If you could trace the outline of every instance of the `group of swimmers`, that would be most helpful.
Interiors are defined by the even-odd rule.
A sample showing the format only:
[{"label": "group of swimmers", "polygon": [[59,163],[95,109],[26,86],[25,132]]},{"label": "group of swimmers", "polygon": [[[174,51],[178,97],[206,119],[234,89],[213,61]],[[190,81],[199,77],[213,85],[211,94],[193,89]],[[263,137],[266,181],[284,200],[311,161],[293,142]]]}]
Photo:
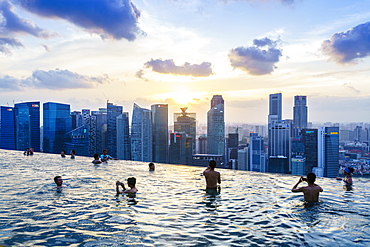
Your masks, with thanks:
[{"label": "group of swimmers", "polygon": [[[75,150],[71,150],[70,153],[71,157],[69,158],[74,159],[75,159],[76,151]],[[63,149],[61,152],[61,157],[64,158],[66,157],[66,153]]]},{"label": "group of swimmers", "polygon": [[[304,200],[311,203],[319,201],[319,193],[324,191],[319,185],[315,184],[316,176],[313,172],[308,173],[306,178],[301,176],[298,181],[291,190],[293,192],[302,192],[304,196]],[[220,192],[221,176],[219,171],[215,171],[216,161],[210,160],[207,168],[202,172],[205,178],[206,184],[206,192],[209,193]],[[125,187],[124,183],[116,180],[116,193],[119,194],[127,193],[130,194],[135,194],[138,190],[136,187],[136,177],[131,177],[127,179],[128,188]],[[351,174],[355,170],[351,167],[347,167],[342,171],[346,178],[336,178],[339,180],[343,180],[347,189],[350,190],[353,184]],[[102,155],[95,154],[94,159],[92,163],[97,164],[104,162],[110,159],[116,159],[107,154],[108,152],[105,148]],[[58,188],[62,188],[63,181],[61,176],[57,176],[53,179]],[[154,171],[155,167],[154,163],[148,163],[149,171]],[[307,186],[299,187],[297,186],[303,182],[307,182]],[[123,190],[121,192],[118,186],[121,186]]]},{"label": "group of swimmers", "polygon": [[34,151],[34,149],[32,148],[27,148],[24,152],[23,154],[29,156],[29,155],[33,155]]}]

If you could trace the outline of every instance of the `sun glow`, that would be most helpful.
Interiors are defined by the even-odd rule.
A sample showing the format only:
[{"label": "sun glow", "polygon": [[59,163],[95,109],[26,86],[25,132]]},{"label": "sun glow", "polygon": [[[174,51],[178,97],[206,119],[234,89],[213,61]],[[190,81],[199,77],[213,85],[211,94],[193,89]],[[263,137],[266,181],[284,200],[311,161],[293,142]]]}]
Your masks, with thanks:
[{"label": "sun glow", "polygon": [[204,97],[205,95],[205,93],[201,92],[193,92],[180,90],[176,90],[176,91],[160,94],[154,95],[153,97],[165,100],[167,99],[171,99],[175,101],[177,104],[182,105],[186,105],[192,103],[193,103],[198,99],[200,99]]}]

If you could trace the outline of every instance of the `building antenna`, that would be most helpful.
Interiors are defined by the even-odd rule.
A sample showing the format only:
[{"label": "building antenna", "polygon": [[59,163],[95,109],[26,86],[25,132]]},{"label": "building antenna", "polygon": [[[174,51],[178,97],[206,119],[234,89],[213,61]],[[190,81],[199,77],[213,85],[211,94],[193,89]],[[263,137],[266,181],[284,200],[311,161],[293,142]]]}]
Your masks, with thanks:
[{"label": "building antenna", "polygon": [[102,90],[102,93],[105,98],[107,102],[108,105],[109,100],[106,96]]}]

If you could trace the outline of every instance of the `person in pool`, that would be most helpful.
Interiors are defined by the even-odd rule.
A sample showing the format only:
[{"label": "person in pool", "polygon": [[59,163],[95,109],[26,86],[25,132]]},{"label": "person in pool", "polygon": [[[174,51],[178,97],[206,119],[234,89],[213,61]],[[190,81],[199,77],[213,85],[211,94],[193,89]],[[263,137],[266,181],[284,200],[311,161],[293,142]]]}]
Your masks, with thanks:
[{"label": "person in pool", "polygon": [[102,154],[100,156],[100,160],[103,162],[107,162],[109,160],[119,160],[116,158],[111,157],[108,153],[108,150],[107,149],[103,149],[102,152]]},{"label": "person in pool", "polygon": [[70,155],[71,153],[71,159],[75,159],[75,152],[76,154],[75,150],[71,150]]},{"label": "person in pool", "polygon": [[152,162],[148,164],[149,168],[149,171],[154,171],[155,169],[155,167],[154,162],[153,164]]},{"label": "person in pool", "polygon": [[205,171],[203,171],[203,175],[205,176],[206,182],[206,190],[215,190],[218,188],[218,184],[221,184],[221,177],[219,172],[215,170],[216,165],[216,161],[215,160],[211,160],[210,159],[209,164]]},{"label": "person in pool", "polygon": [[57,186],[56,188],[62,188],[63,186],[63,180],[61,176],[56,176],[55,178],[54,176],[54,181]]},{"label": "person in pool", "polygon": [[[316,183],[315,185],[316,175],[313,173],[311,172],[307,174],[307,178],[305,178],[301,176],[299,180],[294,186],[291,191],[294,192],[303,192],[304,196],[304,200],[311,203],[314,202],[318,202],[320,192],[323,192],[323,189],[319,186]],[[298,185],[304,181],[308,183],[308,186],[301,187],[297,188]]]},{"label": "person in pool", "polygon": [[66,157],[66,153],[63,149],[61,152],[61,157],[64,158]]},{"label": "person in pool", "polygon": [[[127,179],[128,187],[129,185],[130,189],[126,189],[123,183],[119,181],[116,181],[116,190],[117,194],[128,193],[135,193],[139,190],[135,187],[136,185],[136,179],[135,177],[131,177]],[[121,193],[119,189],[120,184],[122,186],[123,190]]]},{"label": "person in pool", "polygon": [[99,154],[95,153],[97,154],[94,154],[94,160],[91,162],[94,164],[101,164],[102,162],[100,159]]},{"label": "person in pool", "polygon": [[[354,168],[352,167],[347,167],[342,170],[344,175],[345,175],[345,179],[344,177],[343,179],[344,184],[345,182],[344,187],[346,190],[351,190],[352,188],[353,183],[351,174],[354,172]],[[341,178],[337,177],[338,180],[342,180]]]}]

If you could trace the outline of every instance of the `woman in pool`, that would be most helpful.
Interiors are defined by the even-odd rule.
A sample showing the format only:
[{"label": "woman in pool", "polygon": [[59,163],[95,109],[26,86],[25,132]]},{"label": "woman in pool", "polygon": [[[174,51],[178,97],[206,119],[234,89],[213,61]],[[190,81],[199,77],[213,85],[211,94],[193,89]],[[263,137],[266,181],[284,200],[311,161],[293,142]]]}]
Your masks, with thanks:
[{"label": "woman in pool", "polygon": [[[351,174],[354,172],[354,168],[350,167],[347,167],[342,170],[344,175],[345,175],[345,178],[343,178],[343,182],[345,183],[343,187],[348,191],[353,189],[352,188],[353,183]],[[342,178],[338,178],[336,179],[340,179]]]}]

